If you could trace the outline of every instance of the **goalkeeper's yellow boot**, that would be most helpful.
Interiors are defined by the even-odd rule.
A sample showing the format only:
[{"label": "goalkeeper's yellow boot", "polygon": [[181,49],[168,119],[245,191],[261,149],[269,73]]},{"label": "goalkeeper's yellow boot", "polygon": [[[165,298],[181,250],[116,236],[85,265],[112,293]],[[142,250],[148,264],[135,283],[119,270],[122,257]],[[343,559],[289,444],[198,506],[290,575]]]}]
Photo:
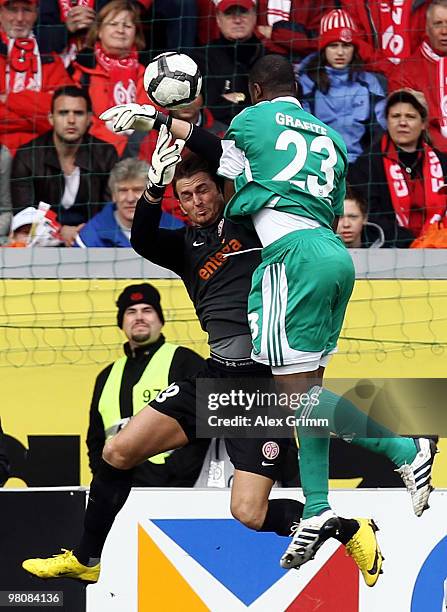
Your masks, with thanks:
[{"label": "goalkeeper's yellow boot", "polygon": [[367,586],[371,587],[375,585],[382,571],[382,564],[383,558],[375,535],[378,528],[373,520],[360,518],[355,520],[359,523],[359,528],[346,545],[347,554],[352,557],[359,568],[362,575]]},{"label": "goalkeeper's yellow boot", "polygon": [[100,563],[92,567],[85,566],[79,562],[71,550],[62,549],[62,553],[49,558],[38,558],[25,560],[22,564],[23,569],[32,574],[40,578],[71,578],[92,583],[97,582],[100,574]]}]

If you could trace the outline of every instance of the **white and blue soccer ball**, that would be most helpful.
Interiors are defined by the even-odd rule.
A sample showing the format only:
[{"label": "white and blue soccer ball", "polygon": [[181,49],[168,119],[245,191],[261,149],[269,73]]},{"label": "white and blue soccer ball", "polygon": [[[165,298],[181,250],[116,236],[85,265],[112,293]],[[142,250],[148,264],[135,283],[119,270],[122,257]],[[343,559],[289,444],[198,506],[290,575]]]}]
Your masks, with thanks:
[{"label": "white and blue soccer ball", "polygon": [[201,91],[202,77],[195,61],[185,54],[177,52],[165,52],[154,58],[146,68],[144,76],[144,87],[150,100],[154,103],[166,109],[175,109],[185,107],[195,100]]}]

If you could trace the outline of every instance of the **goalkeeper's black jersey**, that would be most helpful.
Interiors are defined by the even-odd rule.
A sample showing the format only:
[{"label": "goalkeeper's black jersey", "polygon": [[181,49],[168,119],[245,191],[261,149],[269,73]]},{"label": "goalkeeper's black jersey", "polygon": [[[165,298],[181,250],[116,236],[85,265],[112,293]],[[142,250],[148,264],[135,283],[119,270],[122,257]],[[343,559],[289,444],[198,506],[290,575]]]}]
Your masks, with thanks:
[{"label": "goalkeeper's black jersey", "polygon": [[149,203],[142,197],[137,205],[133,222],[131,241],[134,250],[148,260],[173,271],[180,276],[194,305],[202,328],[208,333],[210,342],[238,335],[250,334],[247,317],[247,302],[251,284],[252,273],[260,262],[260,249],[240,254],[235,254],[250,249],[257,249],[261,246],[256,234],[241,225],[233,223],[220,217],[214,224],[205,228],[189,227],[178,230],[164,230],[158,228],[161,215],[161,206]]}]

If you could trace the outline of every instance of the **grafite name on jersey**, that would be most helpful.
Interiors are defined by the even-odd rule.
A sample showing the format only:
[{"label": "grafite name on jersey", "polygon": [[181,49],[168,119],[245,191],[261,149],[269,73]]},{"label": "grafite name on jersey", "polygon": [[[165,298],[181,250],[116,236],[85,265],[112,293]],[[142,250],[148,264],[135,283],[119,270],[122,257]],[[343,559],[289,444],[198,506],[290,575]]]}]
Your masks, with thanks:
[{"label": "grafite name on jersey", "polygon": [[324,135],[327,135],[327,129],[320,125],[298,119],[286,114],[278,112],[275,116],[275,120],[277,124],[289,127],[293,127],[305,130]]},{"label": "grafite name on jersey", "polygon": [[236,239],[231,239],[224,247],[208,258],[203,267],[199,270],[199,274],[200,278],[204,280],[208,280],[222,265],[226,263],[227,259],[225,255],[230,253],[239,251],[242,247],[242,244]]}]

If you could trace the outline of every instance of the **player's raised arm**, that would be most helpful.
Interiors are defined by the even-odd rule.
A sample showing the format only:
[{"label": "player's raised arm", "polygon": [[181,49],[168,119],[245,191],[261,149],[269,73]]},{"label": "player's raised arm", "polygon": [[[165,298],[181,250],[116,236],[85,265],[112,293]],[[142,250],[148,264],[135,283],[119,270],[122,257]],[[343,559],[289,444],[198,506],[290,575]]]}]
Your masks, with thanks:
[{"label": "player's raised arm", "polygon": [[151,104],[140,105],[133,103],[114,106],[108,109],[100,115],[100,119],[109,123],[115,134],[132,129],[142,132],[149,132],[153,129],[159,131],[161,126],[165,125],[174,138],[184,140],[190,150],[209,161],[213,171],[217,170],[222,152],[221,140],[215,135],[200,127],[183,120],[174,118],[158,110]]},{"label": "player's raised arm", "polygon": [[148,182],[144,193],[137,204],[132,225],[131,236],[131,244],[135,251],[146,259],[180,274],[182,263],[182,257],[179,257],[183,249],[183,230],[174,231],[159,229],[159,223],[161,216],[161,202],[165,189],[171,182],[174,176],[176,166],[180,159],[184,141],[179,139],[173,140],[166,127],[162,126],[160,131],[148,174]]},{"label": "player's raised arm", "polygon": [[100,119],[106,122],[110,122],[113,132],[118,133],[129,130],[136,130],[142,132],[150,132],[152,129],[159,130],[161,125],[165,125],[175,138],[187,139],[192,129],[192,125],[185,121],[172,118],[171,116],[156,109],[156,107],[150,104],[141,105],[134,103],[128,103],[114,106],[106,110],[100,115]]}]

